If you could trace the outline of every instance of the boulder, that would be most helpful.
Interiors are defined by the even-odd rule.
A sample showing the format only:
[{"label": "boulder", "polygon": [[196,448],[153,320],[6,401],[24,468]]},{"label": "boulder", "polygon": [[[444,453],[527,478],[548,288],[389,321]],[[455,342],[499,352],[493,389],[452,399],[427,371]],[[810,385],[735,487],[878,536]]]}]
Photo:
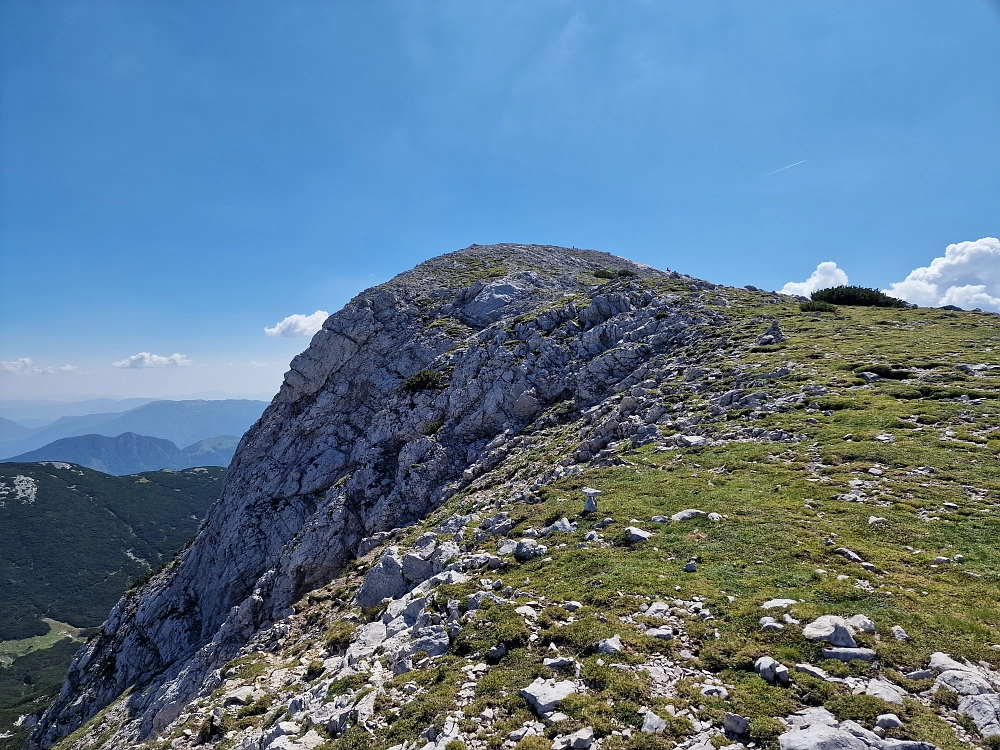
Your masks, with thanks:
[{"label": "boulder", "polygon": [[604,654],[618,653],[625,649],[621,641],[620,635],[615,634],[613,637],[599,641],[596,647],[597,653]]},{"label": "boulder", "polygon": [[558,681],[551,679],[547,680],[537,677],[530,685],[519,691],[519,695],[524,698],[538,714],[547,714],[554,711],[560,701],[577,692],[576,687],[572,681]]},{"label": "boulder", "polygon": [[891,633],[896,640],[901,641],[905,641],[909,640],[909,636],[906,631],[902,627],[898,625],[894,625],[891,629]]},{"label": "boulder", "polygon": [[516,545],[514,551],[514,558],[520,562],[526,562],[536,557],[544,556],[547,552],[547,547],[540,545],[533,539],[522,539]]},{"label": "boulder", "polygon": [[881,727],[883,729],[892,729],[902,727],[902,722],[896,714],[892,713],[887,714],[883,714],[878,716],[875,723],[877,727]]},{"label": "boulder", "polygon": [[958,712],[970,717],[982,736],[1000,735],[1000,695],[994,694],[987,694],[968,695],[959,699]]},{"label": "boulder", "polygon": [[887,702],[898,705],[903,705],[903,698],[908,696],[908,693],[900,687],[884,679],[876,678],[869,681],[864,692],[865,694],[877,697]]},{"label": "boulder", "polygon": [[994,688],[983,676],[971,671],[946,670],[937,677],[935,685],[949,689],[960,695],[974,695],[996,693]]},{"label": "boulder", "polygon": [[629,543],[635,543],[645,541],[652,537],[653,533],[629,525],[625,530],[626,537]]},{"label": "boulder", "polygon": [[876,627],[874,622],[869,617],[859,614],[846,619],[846,622],[858,632],[869,634],[876,634]]},{"label": "boulder", "polygon": [[667,726],[667,722],[652,711],[646,711],[641,729],[642,733],[653,734],[663,732]]},{"label": "boulder", "polygon": [[869,746],[864,742],[847,731],[825,725],[815,724],[802,729],[797,729],[781,734],[778,739],[780,750],[869,750]]},{"label": "boulder", "polygon": [[857,644],[853,637],[850,624],[843,618],[835,615],[824,615],[803,627],[803,636],[809,640],[826,642],[833,646],[847,648],[857,648]]},{"label": "boulder", "polygon": [[403,563],[398,554],[398,548],[390,547],[385,552],[377,563],[366,574],[363,582],[356,595],[356,601],[360,607],[373,607],[381,605],[384,599],[396,599],[407,593],[408,587],[403,575]]},{"label": "boulder", "polygon": [[724,717],[724,730],[726,734],[737,736],[745,735],[749,728],[749,720],[742,716],[733,713],[727,712]]},{"label": "boulder", "polygon": [[754,668],[756,673],[763,679],[769,683],[774,684],[785,685],[789,685],[789,675],[787,667],[769,656],[762,656],[755,661]]}]

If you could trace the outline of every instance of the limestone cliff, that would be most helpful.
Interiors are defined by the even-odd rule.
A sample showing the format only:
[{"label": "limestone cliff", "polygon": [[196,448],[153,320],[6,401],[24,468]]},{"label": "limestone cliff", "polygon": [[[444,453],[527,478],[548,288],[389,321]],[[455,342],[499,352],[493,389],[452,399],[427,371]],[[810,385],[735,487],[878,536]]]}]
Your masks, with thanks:
[{"label": "limestone cliff", "polygon": [[[678,276],[598,252],[542,246],[475,246],[431,260],[359,295],[327,320],[306,351],[295,358],[276,398],[239,444],[222,499],[210,512],[193,544],[171,567],[115,607],[102,631],[76,658],[59,699],[45,715],[33,737],[33,746],[46,748],[128,691],[132,738],[154,736],[176,718],[188,699],[214,687],[216,670],[265,625],[290,613],[290,606],[306,592],[333,579],[353,559],[363,539],[415,521],[504,457],[504,443],[556,402],[575,415],[605,399],[613,385],[641,367],[654,354],[688,341],[718,313],[673,304],[640,285],[640,279]],[[430,369],[440,378],[425,389],[406,387],[407,378]],[[609,286],[593,272],[623,274]],[[640,419],[629,427],[634,433],[649,426]],[[600,451],[600,437],[589,450]]]}]

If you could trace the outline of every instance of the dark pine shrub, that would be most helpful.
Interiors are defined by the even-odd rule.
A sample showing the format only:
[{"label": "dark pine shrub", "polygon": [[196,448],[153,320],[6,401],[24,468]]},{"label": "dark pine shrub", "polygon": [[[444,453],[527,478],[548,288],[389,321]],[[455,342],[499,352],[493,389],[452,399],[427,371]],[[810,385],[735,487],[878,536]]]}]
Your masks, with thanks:
[{"label": "dark pine shrub", "polygon": [[416,393],[421,391],[438,389],[443,387],[442,377],[441,373],[435,370],[425,369],[417,372],[407,378],[399,388],[400,392],[407,393]]},{"label": "dark pine shrub", "polygon": [[599,269],[593,272],[593,274],[595,277],[603,279],[612,279],[616,278],[616,274],[610,270],[604,269]]},{"label": "dark pine shrub", "polygon": [[829,312],[833,313],[837,311],[837,306],[827,302],[815,300],[804,302],[799,304],[801,312]]},{"label": "dark pine shrub", "polygon": [[811,294],[811,300],[825,302],[836,305],[899,308],[906,308],[906,303],[902,300],[889,296],[878,290],[856,286],[846,286],[842,285],[816,291]]}]

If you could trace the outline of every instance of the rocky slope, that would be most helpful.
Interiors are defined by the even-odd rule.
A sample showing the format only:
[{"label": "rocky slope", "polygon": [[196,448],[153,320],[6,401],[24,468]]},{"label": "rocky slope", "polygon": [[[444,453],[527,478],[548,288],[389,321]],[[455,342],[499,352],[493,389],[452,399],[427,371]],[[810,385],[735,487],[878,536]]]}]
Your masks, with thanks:
[{"label": "rocky slope", "polygon": [[[978,392],[953,393],[935,361],[904,372],[922,384],[905,393],[888,364],[848,364],[864,377],[830,374],[843,355],[817,347],[803,329],[829,327],[830,349],[849,344],[855,358],[873,356],[834,320],[797,315],[790,298],[722,287],[591,251],[505,245],[471,248],[434,259],[352,300],[292,363],[280,393],[240,443],[223,496],[180,561],[119,605],[74,662],[60,698],[45,714],[32,738],[32,747],[216,746],[252,750],[317,747],[552,748],[690,746],[739,740],[766,745],[896,750],[978,741],[996,730],[996,562],[978,537],[998,531],[984,478],[951,468],[931,508],[913,506],[933,482],[924,444],[905,455],[893,431],[960,418],[961,405],[912,425],[887,416],[914,400],[976,405]],[[962,544],[979,569],[942,573],[962,583],[976,608],[935,621],[944,586],[919,579],[925,599],[910,606],[916,552],[901,550],[913,519],[929,518],[954,490],[978,514],[967,524],[914,534],[941,547]],[[835,388],[868,402],[855,431],[865,450],[824,455],[821,446],[852,406],[831,398]],[[904,350],[926,311],[869,312],[876,335],[891,330]],[[946,340],[951,356],[998,337],[996,319],[978,315],[959,341]],[[945,435],[985,463],[993,410],[977,406],[986,420],[968,440]],[[989,369],[962,374],[992,388]],[[868,525],[855,520],[878,506]]]}]

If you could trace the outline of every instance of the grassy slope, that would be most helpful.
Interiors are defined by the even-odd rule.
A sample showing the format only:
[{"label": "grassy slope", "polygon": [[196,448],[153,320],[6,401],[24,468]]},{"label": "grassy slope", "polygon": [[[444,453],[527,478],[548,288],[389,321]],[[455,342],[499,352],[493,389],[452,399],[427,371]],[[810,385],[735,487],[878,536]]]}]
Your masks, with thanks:
[{"label": "grassy slope", "polygon": [[[604,532],[610,540],[634,517],[657,535],[642,545],[574,548],[596,521],[583,520],[564,548],[550,548],[551,561],[536,560],[513,569],[503,581],[553,599],[585,602],[580,648],[623,627],[599,623],[596,611],[608,617],[635,612],[645,596],[704,597],[716,620],[688,622],[698,660],[735,687],[727,703],[691,694],[672,701],[679,707],[694,705],[705,718],[733,709],[753,719],[784,715],[802,706],[825,703],[841,716],[869,720],[890,707],[870,697],[848,698],[845,690],[796,673],[797,690],[770,687],[752,673],[753,660],[766,653],[790,665],[806,660],[839,675],[874,673],[868,664],[824,661],[817,645],[806,641],[795,627],[776,633],[759,633],[760,603],[775,597],[803,600],[793,611],[803,621],[824,613],[869,615],[878,625],[878,637],[857,636],[860,643],[876,648],[884,672],[912,690],[920,688],[899,674],[925,665],[929,654],[937,650],[999,666],[1000,620],[1000,512],[997,446],[988,442],[1000,423],[1000,378],[966,377],[952,368],[957,363],[1000,364],[1000,319],[984,314],[841,307],[836,314],[801,313],[795,304],[760,304],[760,296],[730,292],[732,326],[721,334],[742,349],[735,355],[722,348],[699,364],[722,370],[707,396],[728,390],[727,370],[750,362],[768,373],[790,361],[798,365],[769,392],[774,395],[817,383],[829,391],[815,400],[830,415],[799,409],[755,419],[740,414],[715,429],[751,425],[806,434],[797,444],[734,442],[720,447],[656,452],[650,447],[622,454],[630,466],[591,470],[543,489],[544,504],[524,507],[511,538],[578,510],[579,487],[589,485],[603,490],[598,516],[613,515],[617,523]],[[565,640],[565,628],[555,627],[532,648],[514,650],[509,673],[492,678],[513,693],[537,674],[549,640]],[[949,727],[928,708],[912,700],[906,708],[907,733],[948,748],[962,746]],[[854,368],[876,363],[928,367],[924,378],[861,386]],[[595,706],[608,699],[652,704],[632,684],[612,684],[579,705],[576,713],[593,725]],[[719,512],[726,518],[716,525],[704,519],[658,526],[647,519],[689,508]],[[777,347],[752,347],[752,340],[765,326],[762,316],[775,316],[790,340]],[[864,504],[833,500],[857,480],[877,481]],[[844,545],[875,564],[881,573],[869,573],[833,551]],[[636,634],[631,640],[637,653],[665,648]],[[976,405],[940,400],[964,394],[991,397]],[[933,557],[965,554],[965,563],[934,566]],[[912,640],[901,644],[888,633],[892,625],[902,625]],[[543,437],[554,445],[570,435],[556,428]],[[702,559],[695,574],[681,572],[692,555]],[[561,455],[541,451],[535,456],[548,466]],[[895,436],[891,445],[873,439],[885,433]],[[873,466],[884,470],[881,480],[867,472]],[[930,466],[936,474],[914,473],[915,468]],[[521,708],[511,726],[529,715]],[[461,501],[452,501],[446,510],[454,513]],[[868,524],[873,514],[887,521]]]},{"label": "grassy slope", "polygon": [[[797,443],[731,442],[721,446],[657,452],[651,445],[634,451],[621,447],[626,465],[586,471],[551,483],[539,492],[543,502],[509,507],[518,524],[509,536],[541,527],[564,515],[579,521],[579,531],[548,541],[550,557],[475,576],[468,584],[438,589],[437,600],[464,599],[485,574],[539,602],[538,639],[529,642],[527,628],[511,607],[487,607],[467,626],[450,654],[393,680],[376,704],[383,727],[375,739],[355,727],[324,747],[339,750],[387,746],[412,739],[429,724],[441,725],[465,679],[460,668],[480,660],[492,644],[507,643],[511,651],[476,686],[466,717],[492,707],[505,713],[487,740],[489,748],[500,748],[506,732],[532,718],[517,691],[536,676],[549,675],[542,662],[552,641],[582,661],[590,689],[560,706],[573,720],[557,730],[593,725],[600,737],[616,727],[640,725],[639,705],[652,706],[663,717],[666,703],[718,722],[731,709],[755,720],[752,729],[763,746],[773,745],[775,724],[767,722],[807,705],[826,705],[841,717],[865,720],[894,709],[906,720],[896,735],[930,740],[944,749],[963,747],[935,707],[909,699],[903,710],[796,673],[791,689],[768,686],[751,671],[754,658],[768,653],[792,667],[803,660],[828,669],[833,675],[875,674],[873,665],[824,661],[817,646],[792,626],[778,633],[759,633],[760,604],[772,596],[802,600],[792,611],[803,621],[824,613],[869,615],[879,627],[877,636],[857,636],[861,645],[875,647],[882,674],[916,693],[930,686],[907,681],[900,673],[925,665],[930,652],[938,650],[1000,666],[1000,378],[968,377],[952,369],[958,363],[1000,364],[1000,318],[935,310],[841,308],[836,314],[801,313],[796,305],[769,302],[761,295],[726,289],[731,324],[712,341],[727,343],[685,353],[718,373],[706,392],[662,395],[666,402],[684,401],[692,412],[707,414],[705,399],[728,390],[735,366],[760,365],[760,373],[794,362],[790,376],[753,385],[773,396],[813,384],[828,390],[813,400],[820,410],[803,406],[760,418],[735,411],[706,427],[719,434],[741,426],[779,428],[806,435]],[[696,685],[683,685],[675,697],[651,697],[648,682],[600,663],[590,648],[597,639],[619,632],[630,649],[616,660],[639,663],[660,652],[683,663],[681,643],[657,641],[618,621],[652,597],[703,598],[714,619],[687,618],[689,662],[716,672],[732,688],[727,701],[700,696]],[[252,680],[267,669],[289,668],[304,681],[316,681],[321,671],[308,671],[355,627],[341,620],[371,555],[344,578],[311,594],[297,608],[298,645],[277,655],[252,654],[233,665],[228,677]],[[491,512],[493,500],[510,500],[504,484],[511,478],[530,479],[550,468],[579,442],[578,423],[532,432],[533,451],[512,459],[392,543],[406,544],[455,512]],[[667,748],[686,734],[685,719],[672,719],[666,735],[604,738],[605,750]],[[920,378],[864,385],[854,373],[874,364],[921,366]],[[280,717],[283,697],[270,694],[231,728],[271,722]],[[725,518],[654,525],[648,519],[691,507],[719,513]],[[776,317],[790,340],[776,347],[753,347],[753,340]],[[581,518],[579,489],[586,484],[603,490],[597,518]],[[628,546],[619,533],[633,518],[656,535],[649,542]],[[616,520],[603,532],[611,546],[577,545],[608,514]],[[880,573],[867,572],[834,552],[842,544],[876,565]],[[545,603],[578,600],[585,605],[567,626],[565,611]],[[418,700],[396,699],[392,689],[413,682],[422,690]],[[863,504],[833,499],[865,481]],[[649,282],[665,291],[689,295],[685,282]],[[965,555],[965,563],[933,564],[935,555]],[[906,628],[910,642],[899,642],[888,633],[893,624]],[[521,750],[541,749],[549,745],[538,738],[523,741]],[[690,556],[700,556],[697,573],[682,573]],[[987,397],[980,404],[952,400],[962,394]],[[190,728],[196,732],[203,719],[192,713]],[[687,390],[681,370],[673,385]],[[171,736],[149,745],[167,747]]]}]

